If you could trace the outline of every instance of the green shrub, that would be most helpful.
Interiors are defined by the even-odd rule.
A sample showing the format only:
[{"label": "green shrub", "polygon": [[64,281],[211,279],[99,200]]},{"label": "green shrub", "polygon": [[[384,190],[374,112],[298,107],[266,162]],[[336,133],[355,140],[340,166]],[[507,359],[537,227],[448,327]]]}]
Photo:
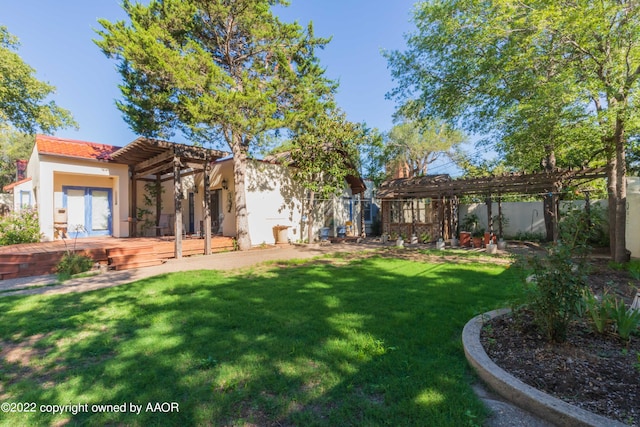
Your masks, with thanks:
[{"label": "green shrub", "polygon": [[601,209],[596,206],[592,206],[591,211],[587,212],[584,208],[573,208],[563,213],[559,225],[559,239],[566,245],[572,248],[574,253],[585,255],[590,249],[590,244],[599,242],[602,238],[601,234],[604,221]]},{"label": "green shrub", "polygon": [[37,211],[33,209],[23,209],[18,212],[13,212],[6,216],[0,218],[0,246],[12,245],[22,243],[31,243],[40,242],[42,235],[40,231]]},{"label": "green shrub", "polygon": [[525,280],[525,305],[532,310],[537,324],[548,340],[558,342],[565,342],[568,325],[580,313],[583,296],[588,289],[586,256],[589,250],[587,243],[589,238],[589,227],[585,220],[583,211],[574,210],[567,213],[560,225],[560,234],[561,240],[551,249],[546,257],[533,256],[527,259],[525,268],[534,272],[533,280]]},{"label": "green shrub", "polygon": [[632,278],[636,280],[640,280],[640,261],[638,260],[631,260],[627,265],[627,267],[628,271]]},{"label": "green shrub", "polygon": [[514,240],[523,241],[536,242],[540,242],[544,241],[544,235],[541,233],[536,232],[532,232],[518,231],[515,236],[514,236],[510,239]]},{"label": "green shrub", "polygon": [[58,279],[62,281],[68,279],[73,275],[88,271],[92,268],[94,261],[90,257],[70,251],[67,251],[63,256],[56,269],[58,274]]},{"label": "green shrub", "polygon": [[583,295],[587,288],[585,259],[575,259],[571,248],[564,245],[559,245],[551,251],[547,257],[532,257],[527,260],[528,264],[536,274],[530,282],[525,281],[525,305],[533,311],[536,322],[548,340],[562,343],[566,338],[567,329],[569,324],[576,315]]}]

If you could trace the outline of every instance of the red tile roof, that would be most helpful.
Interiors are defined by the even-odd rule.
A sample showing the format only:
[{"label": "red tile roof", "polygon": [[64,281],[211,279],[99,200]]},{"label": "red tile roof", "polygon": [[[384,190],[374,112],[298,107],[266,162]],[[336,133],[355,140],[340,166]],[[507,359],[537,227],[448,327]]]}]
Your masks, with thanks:
[{"label": "red tile roof", "polygon": [[7,185],[3,187],[3,191],[8,192],[11,190],[13,190],[13,188],[21,184],[26,182],[31,181],[32,177],[28,177],[12,183]]},{"label": "red tile roof", "polygon": [[96,143],[42,135],[36,135],[36,143],[39,154],[45,154],[79,158],[103,160],[109,160],[111,154],[122,147]]}]

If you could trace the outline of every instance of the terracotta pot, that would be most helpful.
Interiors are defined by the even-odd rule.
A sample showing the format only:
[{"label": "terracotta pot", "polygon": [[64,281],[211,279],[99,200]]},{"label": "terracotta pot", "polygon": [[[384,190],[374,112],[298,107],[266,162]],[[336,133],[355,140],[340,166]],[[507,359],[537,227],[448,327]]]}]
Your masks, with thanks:
[{"label": "terracotta pot", "polygon": [[471,232],[461,231],[460,234],[460,241],[459,243],[461,247],[470,247],[471,245]]}]

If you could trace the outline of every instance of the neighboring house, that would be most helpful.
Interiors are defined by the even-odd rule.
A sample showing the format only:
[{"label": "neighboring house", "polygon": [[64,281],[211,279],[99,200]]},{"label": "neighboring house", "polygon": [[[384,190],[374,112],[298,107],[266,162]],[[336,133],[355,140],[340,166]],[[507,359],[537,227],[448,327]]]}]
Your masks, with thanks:
[{"label": "neighboring house", "polygon": [[[233,160],[224,156],[228,153],[140,137],[124,147],[38,135],[26,171],[26,178],[6,186],[4,190],[13,192],[13,209],[18,210],[25,206],[35,207],[39,213],[40,228],[45,240],[51,240],[67,235],[71,237],[105,236],[124,237],[174,234],[177,222],[183,235],[204,235],[205,207],[210,206],[212,234],[236,237]],[[249,216],[249,229],[253,245],[274,243],[275,229],[285,227],[288,240],[299,241],[306,239],[306,192],[292,181],[289,169],[281,164],[253,160],[248,163],[246,182],[246,198]],[[321,228],[328,227],[331,235],[340,235],[348,224],[350,235],[361,235],[361,218],[369,225],[372,218],[371,199],[352,193],[363,191],[364,184],[359,180],[357,185],[346,186],[342,196],[317,204],[313,211],[316,219],[314,235],[319,236]],[[153,197],[150,189],[160,186],[160,201]],[[205,184],[209,185],[209,203],[205,204]],[[174,185],[174,178],[179,176],[179,186]],[[180,221],[176,221],[176,212],[181,212]]]},{"label": "neighboring house", "polygon": [[11,205],[15,211],[19,211],[25,208],[29,208],[33,207],[34,203],[33,191],[31,178],[24,178],[3,187],[3,191],[11,194]]}]

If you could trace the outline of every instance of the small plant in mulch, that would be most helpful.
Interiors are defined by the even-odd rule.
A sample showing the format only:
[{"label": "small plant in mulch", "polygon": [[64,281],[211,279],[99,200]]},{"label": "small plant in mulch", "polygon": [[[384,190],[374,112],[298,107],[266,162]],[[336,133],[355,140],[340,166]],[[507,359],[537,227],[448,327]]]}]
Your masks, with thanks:
[{"label": "small plant in mulch", "polygon": [[597,225],[594,221],[589,221],[584,211],[572,211],[567,213],[560,225],[560,242],[550,249],[546,257],[533,256],[525,260],[520,260],[524,265],[524,271],[534,272],[524,281],[525,299],[525,306],[532,310],[537,324],[541,331],[549,341],[560,343],[565,341],[569,324],[578,316],[583,297],[588,288],[587,279],[588,271],[587,256],[591,248],[587,244],[592,231]]}]

